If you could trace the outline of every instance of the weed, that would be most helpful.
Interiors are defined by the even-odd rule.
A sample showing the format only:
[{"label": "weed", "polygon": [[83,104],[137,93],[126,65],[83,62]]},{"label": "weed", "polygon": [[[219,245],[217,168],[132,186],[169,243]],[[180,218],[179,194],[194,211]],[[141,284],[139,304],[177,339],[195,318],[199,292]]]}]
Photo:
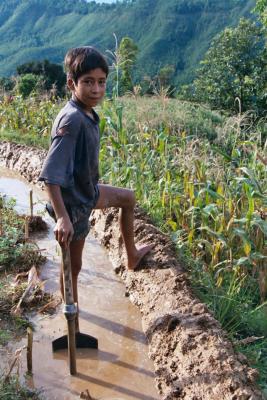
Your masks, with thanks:
[{"label": "weed", "polygon": [[12,333],[7,329],[8,330],[0,329],[0,346],[2,346],[9,342],[9,341],[12,337]]},{"label": "weed", "polygon": [[12,400],[16,399],[17,400],[41,400],[41,398],[40,391],[32,390],[21,384],[16,376],[15,376],[11,378],[6,382],[5,382],[4,378],[0,378],[0,398],[3,399],[8,400]]}]

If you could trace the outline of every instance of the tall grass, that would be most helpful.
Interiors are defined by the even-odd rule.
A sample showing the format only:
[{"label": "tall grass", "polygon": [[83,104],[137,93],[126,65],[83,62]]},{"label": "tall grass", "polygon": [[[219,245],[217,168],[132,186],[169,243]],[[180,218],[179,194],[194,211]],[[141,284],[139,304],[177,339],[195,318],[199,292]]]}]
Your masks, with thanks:
[{"label": "tall grass", "polygon": [[29,145],[33,145],[48,148],[49,146],[49,141],[51,124],[60,107],[61,101],[57,102],[55,99],[46,97],[39,97],[37,94],[24,100],[21,96],[14,96],[8,95],[2,97],[0,101],[0,138],[3,140],[15,140],[20,143],[25,143]]}]

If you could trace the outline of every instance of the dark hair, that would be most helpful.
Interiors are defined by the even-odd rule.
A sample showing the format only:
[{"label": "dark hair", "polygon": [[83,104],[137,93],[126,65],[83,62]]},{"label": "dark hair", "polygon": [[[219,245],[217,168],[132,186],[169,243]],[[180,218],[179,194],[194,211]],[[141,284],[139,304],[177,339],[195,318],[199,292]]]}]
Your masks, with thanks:
[{"label": "dark hair", "polygon": [[93,47],[89,46],[79,47],[70,49],[67,53],[64,60],[65,70],[68,76],[73,79],[76,84],[78,79],[84,74],[92,70],[97,68],[101,68],[106,74],[108,77],[109,68],[106,60],[102,54],[97,50]]}]

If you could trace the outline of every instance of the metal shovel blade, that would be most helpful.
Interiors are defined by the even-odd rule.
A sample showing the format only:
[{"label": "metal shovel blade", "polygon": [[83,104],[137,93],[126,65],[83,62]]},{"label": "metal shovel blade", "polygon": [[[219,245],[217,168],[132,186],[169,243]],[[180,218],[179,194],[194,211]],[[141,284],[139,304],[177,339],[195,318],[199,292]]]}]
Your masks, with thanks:
[{"label": "metal shovel blade", "polygon": [[[87,348],[98,349],[98,340],[95,338],[89,335],[83,333],[77,332],[75,336],[76,340],[76,348]],[[52,341],[52,347],[53,351],[61,350],[64,349],[68,349],[68,335],[64,335],[64,336],[58,338]]]}]

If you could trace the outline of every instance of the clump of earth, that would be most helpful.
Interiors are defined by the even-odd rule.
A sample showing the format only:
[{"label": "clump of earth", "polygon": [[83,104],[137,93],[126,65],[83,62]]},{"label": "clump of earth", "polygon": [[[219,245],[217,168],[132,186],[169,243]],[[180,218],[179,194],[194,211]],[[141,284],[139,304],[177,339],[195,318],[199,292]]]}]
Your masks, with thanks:
[{"label": "clump of earth", "polygon": [[48,230],[48,228],[47,224],[43,219],[42,217],[37,215],[32,215],[34,216],[27,216],[29,223],[29,231],[30,233],[39,232],[43,232]]}]

